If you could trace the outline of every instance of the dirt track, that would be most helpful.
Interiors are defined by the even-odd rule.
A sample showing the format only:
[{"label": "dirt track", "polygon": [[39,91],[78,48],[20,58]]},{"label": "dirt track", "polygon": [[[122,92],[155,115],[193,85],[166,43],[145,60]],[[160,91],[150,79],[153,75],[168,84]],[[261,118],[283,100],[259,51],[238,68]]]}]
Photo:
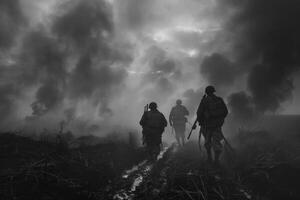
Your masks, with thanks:
[{"label": "dirt track", "polygon": [[11,134],[0,134],[0,146],[2,150],[0,154],[1,167],[0,172],[0,199],[73,199],[88,200],[111,199],[117,200],[130,199],[134,200],[145,199],[161,199],[165,200],[178,199],[212,199],[216,200],[221,199],[257,199],[278,200],[285,199],[289,200],[300,199],[299,185],[300,175],[300,162],[299,158],[300,152],[298,136],[277,140],[271,135],[265,132],[249,132],[237,136],[235,145],[236,155],[232,158],[226,148],[222,156],[222,167],[209,166],[205,161],[205,152],[200,153],[197,142],[189,142],[182,148],[173,145],[163,148],[161,153],[156,162],[144,160],[145,155],[142,148],[122,143],[104,143],[93,146],[84,146],[73,149],[62,149],[59,145],[31,139]]},{"label": "dirt track", "polygon": [[241,186],[236,184],[226,176],[225,170],[220,167],[217,168],[206,164],[203,160],[203,154],[200,154],[194,143],[188,143],[185,147],[181,148],[174,144],[163,149],[155,162],[143,161],[131,169],[124,172],[120,180],[116,180],[116,184],[112,191],[117,191],[110,196],[110,197],[117,200],[132,199],[203,199],[251,199],[251,196],[248,191]]},{"label": "dirt track", "polygon": [[166,200],[177,199],[218,199],[242,200],[257,199],[299,199],[300,194],[297,188],[299,184],[300,174],[299,165],[297,164],[298,152],[292,146],[293,142],[287,141],[288,147],[281,141],[279,146],[277,141],[262,135],[264,134],[260,132],[258,136],[251,135],[251,139],[243,138],[244,143],[240,142],[241,146],[235,154],[225,149],[222,156],[222,162],[221,166],[216,166],[210,165],[205,162],[205,152],[200,152],[196,142],[189,142],[182,148],[172,145],[164,149],[161,157],[155,162],[144,161],[130,170],[124,172],[122,178],[116,181],[118,189],[110,196],[113,199],[121,200],[126,199],[162,199]]}]

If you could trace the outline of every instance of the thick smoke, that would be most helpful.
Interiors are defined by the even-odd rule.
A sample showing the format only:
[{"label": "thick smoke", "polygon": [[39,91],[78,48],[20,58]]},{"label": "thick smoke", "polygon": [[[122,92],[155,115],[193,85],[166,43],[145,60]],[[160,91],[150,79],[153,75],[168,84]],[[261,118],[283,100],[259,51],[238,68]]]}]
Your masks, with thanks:
[{"label": "thick smoke", "polygon": [[6,0],[1,0],[0,3],[0,64],[0,114],[1,112],[0,121],[1,125],[5,126],[5,123],[12,113],[13,111],[14,105],[13,101],[15,97],[19,95],[19,90],[16,83],[12,80],[15,77],[14,73],[16,72],[10,70],[10,58],[9,53],[15,42],[18,36],[18,32],[25,23],[21,10],[20,5],[18,0],[14,1]]},{"label": "thick smoke", "polygon": [[293,67],[284,66],[287,64],[279,65],[275,63],[273,64],[267,64],[257,65],[253,67],[249,75],[248,81],[248,85],[249,89],[253,96],[253,101],[256,105],[256,109],[262,112],[266,111],[270,111],[274,112],[279,108],[281,103],[288,99],[292,96],[292,91],[294,88],[292,79],[291,75],[297,69]]},{"label": "thick smoke", "polygon": [[257,114],[254,107],[252,97],[251,97],[244,92],[239,92],[231,94],[228,98],[229,103],[228,105],[230,108],[234,118],[236,119],[234,120],[243,121],[252,120],[256,115]]},{"label": "thick smoke", "polygon": [[103,132],[116,128],[123,129],[125,127],[136,128],[144,106],[151,101],[157,101],[160,110],[167,115],[176,99],[182,99],[192,113],[196,110],[207,84],[215,85],[218,95],[227,98],[233,114],[245,119],[250,118],[258,113],[273,112],[278,110],[282,103],[292,96],[294,74],[299,68],[299,21],[299,4],[297,0],[284,1],[236,0],[215,1],[145,0],[66,0],[38,1],[15,1],[1,0],[0,5],[0,24],[2,28],[0,32],[0,92],[1,111],[6,117],[1,117],[0,122],[2,128],[5,121],[17,122],[19,120],[29,119],[42,126],[48,123],[57,126],[63,119],[69,127],[85,132]]},{"label": "thick smoke", "polygon": [[64,64],[65,59],[64,54],[60,48],[57,41],[49,36],[43,31],[31,32],[24,38],[22,46],[22,52],[20,56],[20,65],[23,65],[21,76],[19,78],[20,83],[25,85],[30,86],[40,85],[35,95],[36,99],[31,105],[33,110],[32,114],[40,116],[46,113],[60,103],[63,99],[63,91],[67,75],[66,70]]},{"label": "thick smoke", "polygon": [[7,0],[1,0],[0,3],[0,28],[1,26],[0,33],[0,50],[4,50],[2,49],[9,48],[15,42],[15,38],[17,35],[21,25],[25,23],[24,18],[22,11],[21,13],[20,3],[19,0],[13,0],[15,1]]},{"label": "thick smoke", "polygon": [[209,83],[217,87],[217,88],[221,87],[232,86],[238,73],[238,70],[234,64],[229,60],[225,57],[217,53],[210,55],[204,58],[200,68],[200,72],[206,77]]},{"label": "thick smoke", "polygon": [[0,114],[1,112],[0,118],[0,122],[1,122],[7,118],[10,114],[12,110],[13,104],[12,106],[12,101],[13,97],[17,91],[16,90],[13,86],[14,85],[1,85],[0,88]]},{"label": "thick smoke", "polygon": [[[53,31],[59,36],[75,45],[80,48],[89,48],[94,43],[101,43],[106,42],[102,39],[108,38],[112,32],[113,27],[112,20],[111,12],[111,8],[108,8],[108,5],[102,1],[90,0],[86,1],[79,1],[78,3],[71,1],[65,6],[68,8],[67,12],[57,18],[54,22],[53,27]],[[96,45],[94,51],[103,46],[101,45]]]},{"label": "thick smoke", "polygon": [[115,87],[122,83],[122,82],[126,76],[126,72],[124,69],[112,68],[112,65],[117,62],[123,62],[123,59],[127,61],[128,57],[124,56],[117,50],[112,49],[109,42],[113,34],[113,26],[111,9],[109,5],[103,2],[88,0],[90,1],[81,1],[74,5],[70,3],[70,10],[62,15],[56,18],[54,22],[53,29],[55,34],[69,45],[75,48],[71,51],[77,51],[82,55],[80,55],[74,70],[70,73],[68,90],[72,99],[77,98],[81,99],[86,98],[94,98],[93,105],[97,107],[100,102],[100,107],[99,114],[104,113],[111,113],[111,110],[108,105],[109,99],[113,92],[118,92]]},{"label": "thick smoke", "polygon": [[63,94],[61,89],[60,91],[59,89],[55,83],[55,81],[52,81],[48,80],[50,81],[44,83],[38,90],[36,94],[36,100],[32,105],[33,115],[42,115],[46,113],[50,110],[52,109],[60,103],[63,98]]},{"label": "thick smoke", "polygon": [[238,63],[242,63],[245,65],[253,63],[252,67],[249,69],[248,84],[248,88],[253,98],[253,102],[257,110],[261,112],[272,111],[276,111],[284,101],[291,97],[293,88],[293,73],[299,70],[300,61],[299,63],[300,41],[299,37],[300,31],[300,24],[298,19],[300,16],[300,2],[296,0],[286,1],[274,0],[259,1],[261,0],[254,0],[250,1],[228,1],[230,5],[238,10],[236,14],[232,17],[228,26],[238,36],[234,43],[234,51]]},{"label": "thick smoke", "polygon": [[[8,115],[15,111],[13,107],[14,102],[19,102],[18,98],[24,98],[26,92],[30,91],[33,95],[23,101],[28,103],[21,105],[27,109],[24,118],[31,123],[35,124],[34,120],[41,120],[48,123],[46,119],[49,118],[49,124],[53,124],[57,123],[62,119],[69,122],[80,116],[84,122],[86,127],[95,120],[87,120],[90,118],[101,117],[106,114],[112,115],[113,113],[110,107],[110,101],[120,90],[127,73],[123,64],[127,64],[131,62],[130,54],[128,52],[124,53],[120,51],[121,46],[113,46],[113,36],[114,32],[113,27],[111,7],[103,1],[98,1],[94,0],[84,1],[69,1],[54,9],[58,9],[46,24],[41,24],[37,27],[31,27],[24,33],[20,32],[22,35],[20,42],[15,48],[13,64],[8,64],[1,66],[1,71],[5,72],[2,79],[7,84],[1,85],[1,110],[2,116]],[[9,21],[9,25],[13,25],[19,28],[20,24],[14,25],[20,21],[21,9],[14,8],[18,5],[17,1],[13,3],[9,1],[0,3],[3,14],[10,16],[15,23]],[[17,40],[12,37],[14,33],[5,35],[1,33],[1,41],[10,41],[11,47]],[[91,109],[86,107],[93,107],[93,113],[90,113],[90,117],[80,110]],[[9,83],[9,78],[8,74],[13,74],[14,70],[18,72],[14,74],[15,82]],[[1,43],[1,47],[9,47],[7,43]],[[27,106],[31,107],[31,112],[28,112]],[[56,119],[52,117],[57,115]]]}]

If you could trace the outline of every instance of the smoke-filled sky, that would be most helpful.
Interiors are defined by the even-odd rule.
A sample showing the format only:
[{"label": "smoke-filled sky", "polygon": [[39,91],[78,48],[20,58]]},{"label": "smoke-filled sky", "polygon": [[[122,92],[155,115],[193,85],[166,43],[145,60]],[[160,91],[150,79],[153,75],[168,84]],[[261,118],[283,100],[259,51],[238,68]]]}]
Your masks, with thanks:
[{"label": "smoke-filled sky", "polygon": [[181,98],[192,114],[198,105],[206,85],[211,84],[215,86],[218,94],[226,100],[232,112],[242,117],[251,116],[255,113],[275,113],[296,114],[300,113],[300,81],[299,77],[300,47],[300,1],[294,0],[153,0],[0,0],[0,125],[3,130],[12,130],[18,128],[43,128],[58,129],[58,123],[64,120],[70,129],[78,133],[94,132],[99,133],[114,129],[136,129],[145,104],[153,101],[157,102],[160,110],[167,116],[176,99]]}]

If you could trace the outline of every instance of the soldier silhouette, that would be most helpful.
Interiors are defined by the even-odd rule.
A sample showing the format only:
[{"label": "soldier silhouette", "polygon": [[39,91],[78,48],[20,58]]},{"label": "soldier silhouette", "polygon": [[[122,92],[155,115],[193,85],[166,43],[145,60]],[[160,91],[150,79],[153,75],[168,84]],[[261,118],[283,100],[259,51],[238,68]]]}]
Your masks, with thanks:
[{"label": "soldier silhouette", "polygon": [[150,158],[150,160],[156,160],[156,158],[160,151],[160,146],[162,142],[161,138],[165,128],[167,125],[167,121],[162,113],[157,110],[157,104],[154,102],[150,102],[149,107],[150,111],[146,110],[143,115],[140,121],[140,124],[143,128],[143,142],[146,146],[147,151]]},{"label": "soldier silhouette", "polygon": [[[219,159],[222,152],[223,147],[221,142],[224,138],[221,128],[228,113],[227,107],[222,98],[217,96],[214,94],[216,90],[213,86],[207,86],[205,90],[205,95],[202,99],[198,108],[197,113],[197,121],[201,127],[201,131],[205,139],[205,146],[207,153],[207,159],[210,164],[213,161],[212,156],[212,148],[214,153],[214,163],[219,165]],[[196,128],[196,124],[193,127],[194,130]]]},{"label": "soldier silhouette", "polygon": [[182,105],[182,102],[179,98],[176,102],[176,106],[174,106],[171,110],[169,117],[169,122],[172,127],[175,131],[175,136],[177,141],[180,146],[185,144],[185,132],[187,120],[186,116],[190,115],[186,107]]}]

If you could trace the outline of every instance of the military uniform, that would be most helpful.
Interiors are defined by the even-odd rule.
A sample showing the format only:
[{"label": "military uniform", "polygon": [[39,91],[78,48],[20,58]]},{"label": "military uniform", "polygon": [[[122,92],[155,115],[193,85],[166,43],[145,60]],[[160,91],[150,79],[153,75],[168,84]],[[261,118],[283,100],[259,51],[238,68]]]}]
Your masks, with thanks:
[{"label": "military uniform", "polygon": [[207,151],[209,161],[210,159],[211,161],[211,148],[212,148],[215,154],[215,158],[218,162],[219,155],[221,154],[222,150],[222,145],[221,141],[223,140],[222,125],[224,124],[224,120],[228,113],[228,111],[226,105],[221,97],[218,97],[213,94],[207,96],[202,99],[198,108],[197,113],[197,119],[201,128],[201,130],[200,130],[203,135],[205,139],[205,147]]},{"label": "military uniform", "polygon": [[167,121],[162,113],[155,109],[156,110],[145,111],[140,121],[140,124],[143,128],[143,139],[146,146],[149,154],[151,155],[149,156],[157,156],[160,150],[160,146],[162,142],[161,139],[164,129],[167,125]]},{"label": "military uniform", "polygon": [[182,142],[184,145],[185,137],[186,122],[187,122],[186,116],[190,114],[189,113],[185,106],[181,105],[175,105],[171,110],[169,117],[169,121],[170,123],[173,127],[175,131],[177,141],[180,145],[180,137],[182,140]]}]

